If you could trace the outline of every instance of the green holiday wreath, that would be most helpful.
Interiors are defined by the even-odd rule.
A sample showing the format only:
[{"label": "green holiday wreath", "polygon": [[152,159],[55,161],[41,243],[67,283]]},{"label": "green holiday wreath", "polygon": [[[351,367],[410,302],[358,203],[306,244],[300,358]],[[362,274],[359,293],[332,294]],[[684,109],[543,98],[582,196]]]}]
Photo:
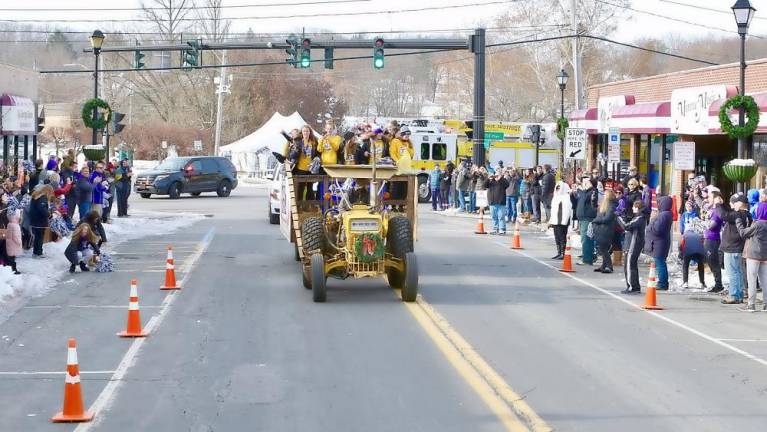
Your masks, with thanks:
[{"label": "green holiday wreath", "polygon": [[380,260],[384,254],[384,243],[382,238],[380,235],[373,233],[365,233],[360,235],[355,239],[354,248],[356,256],[358,261],[364,263],[370,263]]},{"label": "green holiday wreath", "polygon": [[[727,100],[721,107],[719,111],[719,120],[722,131],[733,138],[740,138],[752,135],[757,128],[759,121],[759,108],[754,99],[750,96],[737,95]],[[741,127],[733,124],[730,119],[729,114],[731,110],[743,107],[748,120],[745,125]]]},{"label": "green holiday wreath", "polygon": [[564,141],[566,128],[567,129],[569,127],[569,123],[568,119],[564,117],[560,117],[557,121],[557,137],[561,140],[559,141]]},{"label": "green holiday wreath", "polygon": [[[108,103],[102,99],[96,98],[92,98],[83,104],[82,115],[83,122],[86,127],[93,129],[104,129],[111,119],[112,111]],[[93,116],[93,109],[102,110],[105,112],[100,113],[94,121]]]}]

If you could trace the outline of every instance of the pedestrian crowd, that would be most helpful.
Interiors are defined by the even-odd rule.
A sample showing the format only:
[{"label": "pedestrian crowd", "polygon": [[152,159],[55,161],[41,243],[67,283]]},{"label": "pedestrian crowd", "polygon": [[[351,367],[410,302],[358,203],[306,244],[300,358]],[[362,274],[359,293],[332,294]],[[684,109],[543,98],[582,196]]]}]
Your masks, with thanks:
[{"label": "pedestrian crowd", "polygon": [[70,150],[62,159],[51,155],[47,160],[23,161],[13,170],[3,177],[0,192],[0,262],[4,266],[9,266],[15,274],[21,274],[16,258],[30,250],[34,258],[45,258],[44,245],[51,242],[69,242],[64,253],[70,264],[69,272],[74,273],[78,267],[82,272],[94,268],[98,271],[112,271],[111,259],[107,253],[102,253],[100,247],[107,239],[103,224],[110,223],[113,205],[117,204],[117,217],[128,217],[128,198],[131,192],[132,170],[128,160],[107,162],[103,161],[86,161],[78,168],[74,151]]}]

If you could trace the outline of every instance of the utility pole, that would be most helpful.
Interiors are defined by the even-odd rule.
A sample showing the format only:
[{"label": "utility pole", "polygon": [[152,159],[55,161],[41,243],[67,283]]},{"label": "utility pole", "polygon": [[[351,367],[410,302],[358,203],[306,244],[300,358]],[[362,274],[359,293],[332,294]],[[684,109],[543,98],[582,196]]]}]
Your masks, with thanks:
[{"label": "utility pole", "polygon": [[[574,105],[576,110],[581,109],[582,107],[582,102],[583,90],[582,86],[581,59],[579,53],[579,39],[577,36],[572,38],[572,48],[573,60],[572,58],[574,76],[575,90]],[[571,0],[571,20],[572,34],[577,35],[579,31],[578,27],[577,12],[577,0]]]},{"label": "utility pole", "polygon": [[486,49],[485,34],[485,29],[479,27],[471,38],[471,50],[474,54],[474,97],[473,120],[473,155],[474,163],[481,168],[485,163],[484,132],[485,126],[485,53]]},{"label": "utility pole", "polygon": [[[220,143],[221,126],[223,114],[223,94],[226,87],[227,78],[226,77],[226,68],[222,66],[220,69],[219,83],[216,91],[217,95],[217,105],[216,120],[215,135],[213,156],[217,156]],[[222,65],[226,64],[226,50],[223,50],[221,63]]]}]

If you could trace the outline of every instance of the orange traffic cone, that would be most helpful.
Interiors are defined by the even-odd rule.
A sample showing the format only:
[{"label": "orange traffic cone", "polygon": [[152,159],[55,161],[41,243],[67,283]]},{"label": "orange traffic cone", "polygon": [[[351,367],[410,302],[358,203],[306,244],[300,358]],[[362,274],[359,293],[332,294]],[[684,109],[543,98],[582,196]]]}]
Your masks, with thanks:
[{"label": "orange traffic cone", "polygon": [[511,249],[523,249],[521,246],[521,238],[519,226],[519,225],[518,221],[515,225],[514,232],[512,240],[512,244]]},{"label": "orange traffic cone", "polygon": [[648,283],[645,300],[645,304],[641,308],[648,310],[661,310],[664,308],[657,305],[657,280],[656,269],[653,261],[650,266],[650,269],[648,277]]},{"label": "orange traffic cone", "polygon": [[94,416],[93,412],[84,410],[83,402],[80,384],[79,368],[76,349],[76,343],[75,339],[68,339],[67,372],[65,376],[65,387],[63,407],[62,411],[58,413],[51,418],[52,422],[87,422],[92,420]]},{"label": "orange traffic cone", "polygon": [[565,251],[563,259],[562,268],[559,270],[562,272],[575,272],[574,267],[573,269],[572,262],[571,249],[569,239],[569,234],[566,238],[566,244]]},{"label": "orange traffic cone", "polygon": [[143,331],[141,323],[137,290],[137,280],[132,278],[131,282],[129,306],[126,330],[116,334],[121,337],[144,337],[149,334]]},{"label": "orange traffic cone", "polygon": [[167,253],[166,270],[165,281],[161,289],[164,290],[171,290],[180,289],[182,286],[177,285],[176,281],[174,263],[173,255],[171,246],[167,246]]},{"label": "orange traffic cone", "polygon": [[476,234],[487,234],[487,233],[484,228],[484,209],[480,209],[479,212],[479,216],[477,226],[475,233]]}]

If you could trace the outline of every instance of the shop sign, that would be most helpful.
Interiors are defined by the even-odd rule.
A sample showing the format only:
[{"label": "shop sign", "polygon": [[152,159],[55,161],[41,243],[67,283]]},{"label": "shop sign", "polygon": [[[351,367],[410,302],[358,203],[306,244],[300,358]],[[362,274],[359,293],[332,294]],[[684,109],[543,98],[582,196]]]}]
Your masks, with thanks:
[{"label": "shop sign", "polygon": [[564,157],[569,159],[586,160],[586,151],[587,131],[583,128],[566,128],[565,145],[565,152]]},{"label": "shop sign", "polygon": [[676,141],[678,142],[673,143],[673,166],[675,170],[680,170],[695,171],[695,142]]},{"label": "shop sign", "polygon": [[[609,132],[609,123],[612,117],[612,112],[615,107],[624,106],[626,105],[627,96],[623,95],[618,96],[606,97],[598,99],[598,133],[605,134]],[[632,100],[633,96],[631,96]]]},{"label": "shop sign", "polygon": [[709,116],[709,109],[714,102],[718,100],[727,98],[727,86],[723,85],[709,86],[678,89],[672,91],[671,104],[671,110],[672,120],[671,133],[698,135],[708,135],[711,121],[717,121],[718,126],[718,119]]},{"label": "shop sign", "polygon": [[620,163],[621,157],[621,147],[620,128],[609,128],[608,139],[608,163]]},{"label": "shop sign", "polygon": [[2,99],[2,119],[0,125],[3,135],[11,135],[36,134],[36,111],[34,102],[27,98],[9,95],[4,95]]},{"label": "shop sign", "polygon": [[485,134],[487,138],[487,132],[498,132],[502,133],[507,136],[514,137],[518,137],[522,135],[522,124],[514,124],[492,123],[485,123]]}]

